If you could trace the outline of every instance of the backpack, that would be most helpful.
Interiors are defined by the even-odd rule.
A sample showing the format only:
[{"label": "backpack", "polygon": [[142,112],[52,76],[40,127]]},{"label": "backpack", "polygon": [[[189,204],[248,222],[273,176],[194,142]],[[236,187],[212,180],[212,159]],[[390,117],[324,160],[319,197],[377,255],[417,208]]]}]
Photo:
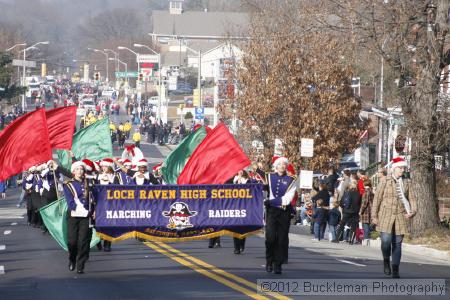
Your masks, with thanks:
[{"label": "backpack", "polygon": [[346,192],[345,193],[343,197],[343,202],[342,200],[343,206],[341,206],[345,209],[349,209],[351,206],[351,198],[349,193],[348,191]]}]

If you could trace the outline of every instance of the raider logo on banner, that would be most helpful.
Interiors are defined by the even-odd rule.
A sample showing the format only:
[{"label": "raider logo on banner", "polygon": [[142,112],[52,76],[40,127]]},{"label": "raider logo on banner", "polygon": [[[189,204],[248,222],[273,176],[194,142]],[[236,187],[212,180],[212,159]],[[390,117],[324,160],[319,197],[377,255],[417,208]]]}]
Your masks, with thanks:
[{"label": "raider logo on banner", "polygon": [[108,185],[95,187],[95,196],[97,200],[95,224],[98,234],[106,240],[115,241],[136,237],[157,241],[178,241],[202,239],[214,237],[226,234],[236,237],[243,238],[262,228],[263,224],[263,203],[262,184],[249,184],[247,185],[166,185],[138,186]]}]

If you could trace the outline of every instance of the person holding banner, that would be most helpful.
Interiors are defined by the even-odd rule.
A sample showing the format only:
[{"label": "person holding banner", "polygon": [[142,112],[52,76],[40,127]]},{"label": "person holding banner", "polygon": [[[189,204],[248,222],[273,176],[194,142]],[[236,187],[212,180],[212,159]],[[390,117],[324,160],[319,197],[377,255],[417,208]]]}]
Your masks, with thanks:
[{"label": "person holding banner", "polygon": [[274,160],[273,165],[276,172],[267,174],[267,180],[269,192],[269,199],[265,201],[266,211],[266,271],[270,273],[272,270],[276,274],[282,274],[282,264],[285,258],[286,250],[288,246],[288,240],[289,226],[291,215],[290,204],[296,193],[296,182],[295,177],[289,176],[286,171],[289,162],[286,157],[279,157]]},{"label": "person holding banner", "polygon": [[[116,173],[117,179],[120,185],[133,185],[134,183],[133,178],[128,175],[119,168]],[[131,170],[132,166],[132,162],[128,159],[126,159],[121,162],[123,165],[127,170]]]},{"label": "person holding banner", "polygon": [[142,159],[137,162],[138,171],[133,171],[135,170],[128,169],[115,158],[112,158],[113,162],[125,173],[129,176],[133,178],[134,184],[139,185],[156,185],[160,184],[153,174],[148,172],[148,163],[146,159]]},{"label": "person holding banner", "polygon": [[[113,170],[114,163],[112,159],[110,158],[104,158],[100,163],[101,171],[98,175],[97,177],[96,184],[104,185],[115,184],[120,184],[119,179],[117,175]],[[104,240],[103,245],[103,249],[106,253],[111,251],[111,242],[109,241]]]},{"label": "person holding banner", "polygon": [[[392,275],[393,278],[399,278],[399,268],[401,257],[401,252],[402,242],[404,235],[409,233],[409,221],[416,215],[417,209],[417,203],[413,193],[410,180],[402,177],[408,164],[403,158],[397,157],[392,160],[392,174],[382,179],[378,186],[374,196],[371,213],[372,223],[377,226],[377,231],[381,232],[381,247],[384,264],[384,271],[385,275]],[[392,256],[392,271],[391,268],[391,254]]]},{"label": "person holding banner", "polygon": [[80,274],[84,273],[84,266],[89,257],[90,245],[92,230],[89,225],[89,218],[91,214],[89,210],[90,191],[84,176],[85,166],[82,161],[77,161],[72,164],[71,171],[73,175],[73,179],[67,180],[63,186],[64,195],[68,205],[68,221],[67,225],[68,235],[69,265],[69,270],[72,271],[77,267],[77,273]]}]

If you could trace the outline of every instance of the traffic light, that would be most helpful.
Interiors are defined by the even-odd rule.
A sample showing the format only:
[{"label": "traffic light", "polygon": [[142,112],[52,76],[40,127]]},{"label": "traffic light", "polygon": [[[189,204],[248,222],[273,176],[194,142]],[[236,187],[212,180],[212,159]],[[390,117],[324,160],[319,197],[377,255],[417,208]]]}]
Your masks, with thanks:
[{"label": "traffic light", "polygon": [[99,79],[99,73],[97,73],[99,72],[95,73],[95,80],[98,81]]},{"label": "traffic light", "polygon": [[141,81],[142,82],[144,78],[143,79],[144,74],[143,73],[139,73],[139,81]]}]

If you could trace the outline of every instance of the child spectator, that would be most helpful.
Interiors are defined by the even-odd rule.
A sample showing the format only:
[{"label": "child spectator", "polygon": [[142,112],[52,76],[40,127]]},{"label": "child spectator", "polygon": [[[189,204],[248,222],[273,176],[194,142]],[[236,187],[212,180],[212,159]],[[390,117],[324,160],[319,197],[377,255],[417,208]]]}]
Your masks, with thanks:
[{"label": "child spectator", "polygon": [[336,243],[337,241],[336,236],[336,232],[337,226],[339,223],[341,219],[341,214],[339,210],[339,208],[338,201],[333,201],[332,204],[332,208],[329,212],[328,223],[328,227],[332,237],[330,242]]},{"label": "child spectator", "polygon": [[327,221],[327,212],[325,208],[323,208],[323,203],[324,203],[323,199],[318,199],[316,202],[316,207],[315,211],[313,215],[314,225],[314,232],[315,236],[314,240],[320,240],[322,237],[322,232],[325,230]]}]

